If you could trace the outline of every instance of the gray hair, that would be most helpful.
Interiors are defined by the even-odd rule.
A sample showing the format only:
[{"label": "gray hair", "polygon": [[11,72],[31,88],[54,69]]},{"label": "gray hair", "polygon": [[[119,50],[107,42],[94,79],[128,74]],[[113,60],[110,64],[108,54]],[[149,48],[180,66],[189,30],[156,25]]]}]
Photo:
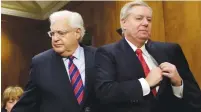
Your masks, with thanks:
[{"label": "gray hair", "polygon": [[[120,13],[120,21],[127,18],[130,13],[131,9],[135,6],[143,6],[148,7],[151,11],[152,13],[152,8],[147,4],[144,2],[140,0],[135,0],[137,1],[130,2],[124,5],[121,10]],[[124,30],[121,25],[122,31],[122,34]],[[121,22],[119,23],[121,24]]]},{"label": "gray hair", "polygon": [[66,10],[62,10],[64,11],[60,11],[52,13],[49,18],[50,22],[50,24],[54,23],[57,19],[66,18],[66,19],[69,23],[69,25],[73,28],[80,28],[81,30],[81,37],[79,41],[81,42],[85,34],[84,22],[83,21],[82,17],[79,13],[75,12],[73,12]]}]

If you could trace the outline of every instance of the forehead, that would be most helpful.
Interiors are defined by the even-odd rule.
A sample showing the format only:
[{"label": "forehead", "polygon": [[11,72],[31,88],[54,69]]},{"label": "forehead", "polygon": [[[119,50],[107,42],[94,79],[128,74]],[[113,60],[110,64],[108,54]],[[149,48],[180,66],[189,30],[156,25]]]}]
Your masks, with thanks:
[{"label": "forehead", "polygon": [[4,100],[7,101],[14,100],[18,100],[20,96],[19,96],[15,94],[16,95],[8,95],[4,97]]},{"label": "forehead", "polygon": [[52,20],[50,25],[50,29],[53,30],[62,30],[70,28],[68,20],[65,18],[57,18],[53,20]]},{"label": "forehead", "polygon": [[129,12],[130,14],[139,15],[150,17],[152,17],[152,12],[150,8],[145,6],[133,6],[130,10]]}]

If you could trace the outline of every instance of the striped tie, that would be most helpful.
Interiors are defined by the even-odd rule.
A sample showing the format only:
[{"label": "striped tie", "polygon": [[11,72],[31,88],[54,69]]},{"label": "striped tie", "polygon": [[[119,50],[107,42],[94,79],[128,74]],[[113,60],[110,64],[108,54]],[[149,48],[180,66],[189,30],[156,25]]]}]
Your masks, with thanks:
[{"label": "striped tie", "polygon": [[84,88],[80,73],[78,69],[74,63],[73,64],[73,60],[75,57],[73,56],[71,56],[67,59],[69,59],[68,68],[69,66],[69,73],[72,86],[72,87],[74,91],[75,96],[78,102],[78,104],[81,104],[83,100],[84,92]]}]

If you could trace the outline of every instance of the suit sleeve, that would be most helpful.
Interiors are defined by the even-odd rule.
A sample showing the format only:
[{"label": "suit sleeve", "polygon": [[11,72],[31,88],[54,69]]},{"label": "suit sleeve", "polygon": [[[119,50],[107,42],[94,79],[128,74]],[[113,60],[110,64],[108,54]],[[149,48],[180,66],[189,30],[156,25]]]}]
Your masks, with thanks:
[{"label": "suit sleeve", "polygon": [[139,80],[134,80],[122,81],[120,82],[116,80],[117,77],[116,62],[113,55],[107,51],[103,48],[100,48],[96,51],[95,56],[95,61],[96,79],[95,86],[96,90],[96,94],[99,99],[104,103],[116,103],[129,102],[133,101],[140,100],[143,98],[142,88],[140,83]]},{"label": "suit sleeve", "polygon": [[177,68],[178,71],[180,75],[183,80],[184,87],[183,90],[183,100],[187,105],[188,106],[190,107],[193,112],[201,112],[201,92],[199,87],[191,71],[190,70],[188,63],[186,59],[180,46],[177,43],[175,50],[175,52],[173,54],[173,62]]},{"label": "suit sleeve", "polygon": [[39,89],[36,84],[36,78],[35,78],[37,74],[36,66],[32,63],[30,71],[30,78],[27,85],[26,85],[24,93],[21,97],[20,99],[13,108],[11,112],[39,112],[40,98],[40,93]]}]

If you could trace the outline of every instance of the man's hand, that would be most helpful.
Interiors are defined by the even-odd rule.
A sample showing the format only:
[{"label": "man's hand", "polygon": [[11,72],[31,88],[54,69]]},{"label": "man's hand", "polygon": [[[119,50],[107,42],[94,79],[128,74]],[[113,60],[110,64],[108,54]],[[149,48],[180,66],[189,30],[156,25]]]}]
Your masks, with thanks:
[{"label": "man's hand", "polygon": [[157,68],[154,68],[150,71],[148,75],[145,79],[148,83],[150,87],[153,87],[157,85],[162,79],[162,71],[159,67],[155,67]]},{"label": "man's hand", "polygon": [[181,86],[182,84],[182,79],[179,74],[175,65],[172,64],[167,62],[163,62],[165,63],[162,63],[158,66],[160,67],[162,71],[162,75],[167,77],[170,78],[171,82],[173,86]]}]

